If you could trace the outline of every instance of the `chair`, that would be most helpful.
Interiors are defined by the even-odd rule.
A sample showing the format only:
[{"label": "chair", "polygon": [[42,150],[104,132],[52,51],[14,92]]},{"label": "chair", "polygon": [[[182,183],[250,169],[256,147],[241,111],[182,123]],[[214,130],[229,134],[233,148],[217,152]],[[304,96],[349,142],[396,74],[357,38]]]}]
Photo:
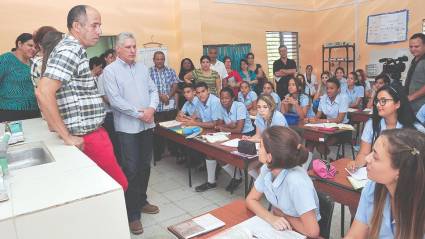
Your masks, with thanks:
[{"label": "chair", "polygon": [[319,204],[320,209],[321,219],[319,222],[320,232],[320,236],[321,236],[327,239],[330,237],[330,233],[332,217],[334,208],[334,200],[328,195],[321,192],[318,192]]}]

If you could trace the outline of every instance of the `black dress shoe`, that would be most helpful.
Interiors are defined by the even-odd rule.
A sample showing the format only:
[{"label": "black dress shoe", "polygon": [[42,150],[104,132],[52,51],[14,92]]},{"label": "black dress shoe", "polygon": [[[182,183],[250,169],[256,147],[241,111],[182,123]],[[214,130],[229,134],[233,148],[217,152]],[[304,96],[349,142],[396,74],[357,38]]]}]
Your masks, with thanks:
[{"label": "black dress shoe", "polygon": [[242,183],[242,179],[236,179],[232,178],[230,182],[226,187],[226,191],[232,192]]},{"label": "black dress shoe", "polygon": [[211,189],[215,189],[216,187],[216,183],[209,183],[207,182],[203,184],[196,187],[195,186],[195,191],[198,192],[203,192]]}]

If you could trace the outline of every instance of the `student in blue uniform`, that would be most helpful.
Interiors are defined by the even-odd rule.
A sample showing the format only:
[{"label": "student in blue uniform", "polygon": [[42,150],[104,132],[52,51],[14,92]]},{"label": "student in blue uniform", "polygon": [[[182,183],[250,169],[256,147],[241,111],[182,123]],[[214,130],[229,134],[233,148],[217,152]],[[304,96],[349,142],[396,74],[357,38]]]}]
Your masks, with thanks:
[{"label": "student in blue uniform", "polygon": [[205,82],[198,82],[195,87],[197,97],[199,101],[195,109],[195,113],[189,118],[185,121],[183,121],[183,126],[199,126],[203,128],[209,128],[213,129],[215,127],[220,115],[219,113],[221,105],[218,97],[213,94],[210,94],[208,86]]},{"label": "student in blue uniform", "polygon": [[[197,112],[196,108],[198,108],[199,100],[196,94],[195,88],[193,84],[184,83],[182,88],[184,97],[186,101],[185,102],[182,108],[176,116],[176,120],[180,122],[184,122],[188,121],[192,119],[196,119]],[[190,159],[190,164],[195,164],[199,162],[205,158],[205,155],[195,150],[182,146],[181,147],[181,152],[186,152],[185,155]],[[184,156],[182,159],[177,161],[178,164],[184,163],[186,158]]]},{"label": "student in blue uniform", "polygon": [[[240,102],[234,100],[234,94],[232,88],[226,87],[221,90],[220,95],[221,107],[219,120],[215,128],[216,130],[221,131],[241,134],[251,136],[256,133],[253,126],[248,112],[244,104]],[[239,186],[242,181],[241,175],[239,170],[235,171],[235,167],[229,164],[222,166],[222,167],[228,174],[232,176],[232,179],[229,184],[226,188],[227,191],[233,191]],[[211,171],[214,175],[207,177],[215,177],[215,172],[216,171]],[[233,179],[233,174],[235,176]]]},{"label": "student in blue uniform", "polygon": [[195,113],[197,105],[199,102],[198,96],[197,98],[194,86],[191,84],[185,83],[183,86],[183,94],[185,98],[186,102],[184,104],[182,108],[177,115],[176,120],[182,122],[188,120]]},{"label": "student in blue uniform", "polygon": [[424,238],[425,232],[424,222],[425,220],[425,206],[424,208],[425,197],[425,134],[413,129],[390,129],[382,132],[373,147],[373,152],[366,157],[368,173],[368,178],[371,180],[362,191],[359,203],[354,221],[345,238],[348,239],[385,238],[396,238],[403,239],[411,238],[419,239]]},{"label": "student in blue uniform", "polygon": [[302,92],[304,92],[301,81],[295,77],[291,77],[288,82],[288,93],[282,101],[281,111],[283,114],[288,113],[294,113],[299,116],[299,120],[303,120],[307,117],[313,117],[314,114],[311,108],[310,99],[307,95]]},{"label": "student in blue uniform", "polygon": [[357,74],[353,72],[348,73],[347,84],[347,88],[346,88],[340,93],[346,94],[348,98],[348,103],[350,108],[357,108],[361,109],[364,96],[364,87],[361,85],[356,85],[357,80],[358,82],[357,75]]},{"label": "student in blue uniform", "polygon": [[375,77],[375,81],[372,87],[369,100],[366,107],[369,109],[372,109],[374,104],[374,101],[377,91],[381,88],[386,85],[389,85],[391,82],[390,78],[385,74],[381,74]]},{"label": "student in blue uniform", "polygon": [[246,81],[242,81],[240,84],[240,91],[238,94],[238,101],[243,103],[246,107],[248,111],[255,109],[257,97],[257,94],[253,91],[250,89],[250,85]]},{"label": "student in blue uniform", "polygon": [[[261,168],[260,174],[246,199],[246,204],[248,208],[258,216],[268,222],[277,230],[295,230],[310,238],[315,238],[319,237],[320,230],[318,222],[321,217],[319,211],[319,200],[313,184],[305,169],[300,166],[307,161],[308,156],[308,152],[302,143],[301,137],[293,130],[285,127],[277,126],[272,126],[264,131],[260,142],[259,157],[259,161],[264,164]],[[272,206],[272,211],[270,212],[262,206],[261,201],[263,194]]]},{"label": "student in blue uniform", "polygon": [[221,90],[220,95],[220,100],[221,104],[219,120],[215,127],[216,130],[221,131],[235,133],[241,133],[245,135],[251,136],[255,134],[254,128],[250,119],[249,114],[244,104],[240,102],[234,100],[234,94],[231,88],[226,87]]},{"label": "student in blue uniform", "polygon": [[274,100],[277,107],[275,108],[278,110],[282,109],[281,108],[281,100],[277,93],[275,93],[274,87],[272,83],[268,81],[263,84],[263,90],[262,95],[268,95],[272,96]]},{"label": "student in blue uniform", "polygon": [[[327,94],[322,96],[320,99],[318,110],[314,118],[307,118],[306,121],[308,123],[348,123],[347,113],[348,111],[348,102],[347,97],[343,94],[339,93],[340,87],[340,82],[335,78],[331,78],[326,82]],[[327,119],[321,119],[323,114]]]},{"label": "student in blue uniform", "polygon": [[344,68],[340,67],[337,67],[334,73],[335,78],[340,82],[340,88],[341,90],[345,90],[347,87],[347,79],[345,77],[345,72]]},{"label": "student in blue uniform", "polygon": [[259,142],[261,137],[262,132],[267,128],[275,125],[278,126],[288,126],[287,122],[285,118],[282,113],[276,110],[276,106],[272,96],[262,95],[257,99],[257,113],[255,121],[256,130],[256,134],[251,137],[247,136],[243,136],[242,139],[249,140],[255,142]]},{"label": "student in blue uniform", "polygon": [[[340,91],[340,81],[335,78],[330,78],[326,83],[327,90],[327,94],[322,96],[320,100],[318,110],[314,118],[306,118],[305,121],[307,123],[348,123],[347,113],[348,111],[348,104],[347,95],[339,93]],[[333,145],[337,144],[339,140],[338,137],[330,136],[327,140],[327,144],[325,145],[319,142],[314,142],[307,139],[306,143],[311,153],[312,151],[313,153],[315,146],[319,153],[323,155],[329,154],[329,145]],[[326,117],[326,119],[322,119],[322,115]]]},{"label": "student in blue uniform", "polygon": [[416,129],[423,132],[425,131],[424,127],[418,122],[413,111],[410,106],[408,99],[401,86],[395,85],[388,85],[381,88],[375,96],[373,108],[373,113],[372,118],[367,121],[364,127],[361,139],[360,150],[356,157],[355,161],[350,161],[346,168],[354,172],[358,168],[364,166],[366,163],[365,157],[371,153],[373,144],[381,133],[386,129],[403,128],[409,128]]},{"label": "student in blue uniform", "polygon": [[[220,117],[220,112],[221,104],[219,98],[209,92],[207,84],[204,82],[198,82],[195,87],[197,96],[199,100],[199,102],[196,107],[195,114],[186,121],[182,122],[184,126],[199,126],[203,128],[209,128],[214,129]],[[208,176],[208,181],[194,189],[198,192],[205,191],[216,187],[215,177],[215,171],[217,164],[216,160],[206,159],[206,164]],[[212,178],[210,175],[214,175]]]}]

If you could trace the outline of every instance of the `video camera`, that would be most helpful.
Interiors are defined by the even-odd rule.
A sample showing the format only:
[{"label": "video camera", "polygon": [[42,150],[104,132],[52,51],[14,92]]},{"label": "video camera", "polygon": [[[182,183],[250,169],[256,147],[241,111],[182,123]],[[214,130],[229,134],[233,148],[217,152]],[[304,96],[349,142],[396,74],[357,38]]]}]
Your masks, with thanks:
[{"label": "video camera", "polygon": [[391,58],[383,58],[379,60],[379,63],[384,63],[383,66],[383,70],[380,74],[385,74],[389,76],[393,81],[401,84],[401,73],[405,71],[406,67],[405,63],[402,63],[408,61],[408,57],[407,56],[403,56],[395,59]]}]

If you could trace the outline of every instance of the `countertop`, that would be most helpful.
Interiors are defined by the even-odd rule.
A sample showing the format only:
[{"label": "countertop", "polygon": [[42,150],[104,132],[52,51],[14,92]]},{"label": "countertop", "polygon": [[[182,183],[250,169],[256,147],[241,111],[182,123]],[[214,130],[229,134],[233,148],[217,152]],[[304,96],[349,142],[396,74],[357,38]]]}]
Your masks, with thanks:
[{"label": "countertop", "polygon": [[[119,190],[123,191],[120,185],[101,169],[81,151],[74,146],[65,145],[63,141],[54,133],[49,131],[46,123],[43,119],[39,118],[22,121],[25,140],[23,143],[36,142],[43,142],[53,157],[54,162],[11,171],[7,177],[7,181],[9,200],[5,202],[0,202],[0,221],[24,215],[70,203],[114,191]],[[0,134],[3,135],[4,129],[4,124],[0,124]]]}]

